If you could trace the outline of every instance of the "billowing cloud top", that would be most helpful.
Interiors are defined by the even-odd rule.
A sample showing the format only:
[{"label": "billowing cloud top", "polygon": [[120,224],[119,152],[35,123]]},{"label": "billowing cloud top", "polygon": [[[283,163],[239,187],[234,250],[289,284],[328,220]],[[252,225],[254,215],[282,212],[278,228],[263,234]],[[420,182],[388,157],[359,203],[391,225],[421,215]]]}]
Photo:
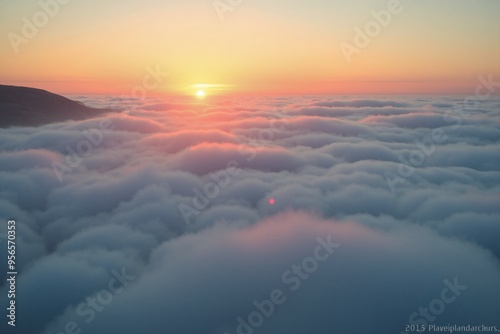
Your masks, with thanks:
[{"label": "billowing cloud top", "polygon": [[[322,97],[207,99],[202,105],[180,100],[135,100],[131,111],[88,120],[57,123],[37,128],[13,128],[0,130],[0,214],[3,221],[15,219],[17,252],[16,327],[8,326],[4,317],[0,326],[10,333],[156,333],[209,334],[294,333],[397,334],[408,329],[406,325],[471,325],[500,326],[500,204],[500,101],[491,98],[471,107],[460,98],[412,98],[346,99]],[[7,257],[6,224],[0,225],[2,267]],[[117,104],[113,97],[84,101],[103,106]],[[0,295],[8,294],[7,273],[2,270]],[[9,307],[5,298],[0,299],[1,310]]]}]

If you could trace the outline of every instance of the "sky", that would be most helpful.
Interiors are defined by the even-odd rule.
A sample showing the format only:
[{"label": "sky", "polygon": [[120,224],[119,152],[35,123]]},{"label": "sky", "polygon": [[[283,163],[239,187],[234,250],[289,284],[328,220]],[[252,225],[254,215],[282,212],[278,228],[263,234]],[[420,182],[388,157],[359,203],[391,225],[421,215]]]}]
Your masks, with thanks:
[{"label": "sky", "polygon": [[[372,25],[373,31],[366,44],[355,44],[356,26],[362,31],[374,21],[373,12],[387,11],[392,1],[380,0],[338,1],[256,0],[232,1],[232,8],[226,2],[218,1],[219,12],[212,0],[206,0],[82,1],[42,0],[43,5],[34,0],[16,1],[0,0],[0,83],[36,87],[62,94],[126,94],[143,81],[149,67],[159,68],[169,76],[153,91],[158,94],[175,95],[190,95],[196,92],[196,85],[205,84],[207,95],[250,94],[467,94],[473,90],[478,76],[491,74],[497,77],[500,73],[500,20],[500,2],[493,0],[469,1],[465,0],[421,1],[402,0],[383,26]],[[40,26],[33,31],[25,26],[35,23]],[[44,6],[51,15],[39,14]],[[346,44],[350,50],[346,56]]]}]

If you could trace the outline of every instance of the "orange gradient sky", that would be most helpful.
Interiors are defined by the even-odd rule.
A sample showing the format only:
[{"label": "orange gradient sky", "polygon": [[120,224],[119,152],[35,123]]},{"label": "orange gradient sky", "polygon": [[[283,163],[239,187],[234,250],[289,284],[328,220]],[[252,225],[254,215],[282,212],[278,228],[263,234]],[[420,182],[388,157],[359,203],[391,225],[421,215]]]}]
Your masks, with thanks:
[{"label": "orange gradient sky", "polygon": [[[168,75],[158,86],[154,93],[194,95],[202,83],[207,95],[230,94],[437,94],[472,93],[479,75],[500,76],[500,1],[486,0],[400,1],[401,12],[392,16],[390,23],[371,39],[370,45],[353,54],[349,64],[340,47],[342,42],[354,45],[355,27],[363,29],[373,18],[371,12],[387,9],[389,1],[367,0],[353,1],[245,0],[224,14],[224,20],[220,19],[212,0],[147,0],[139,2],[102,1],[92,0],[57,5],[57,11],[35,35],[16,47],[12,45],[12,34],[23,37],[23,17],[33,23],[33,16],[42,10],[38,1],[8,2],[1,0],[0,31],[4,37],[0,47],[0,83],[37,87],[63,94],[126,94],[141,83],[149,68],[159,68]],[[55,0],[41,0],[48,3]]]}]

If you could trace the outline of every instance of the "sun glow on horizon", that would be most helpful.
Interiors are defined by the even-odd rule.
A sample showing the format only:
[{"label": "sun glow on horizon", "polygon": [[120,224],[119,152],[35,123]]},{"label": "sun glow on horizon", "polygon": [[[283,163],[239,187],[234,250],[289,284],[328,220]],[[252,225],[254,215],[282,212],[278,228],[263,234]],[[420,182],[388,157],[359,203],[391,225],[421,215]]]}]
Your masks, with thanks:
[{"label": "sun glow on horizon", "polygon": [[[471,94],[477,76],[486,73],[499,76],[500,47],[497,42],[500,23],[496,15],[500,8],[500,2],[493,0],[474,2],[463,0],[459,7],[454,0],[414,3],[409,11],[403,1],[398,8],[396,28],[386,28],[384,23],[380,24],[370,13],[384,13],[388,10],[384,4],[376,4],[371,0],[362,0],[355,3],[321,1],[315,7],[300,1],[253,2],[246,6],[224,5],[224,17],[231,21],[230,26],[223,24],[216,9],[194,1],[173,0],[164,2],[148,0],[124,6],[117,0],[103,1],[91,0],[61,7],[61,18],[54,19],[33,42],[22,34],[28,34],[28,26],[39,29],[33,21],[30,7],[21,2],[12,1],[1,8],[5,19],[0,21],[0,30],[9,36],[0,49],[0,77],[5,84],[40,88],[60,94],[127,94],[146,83],[148,94],[166,94],[196,97],[199,90],[203,90],[207,99],[227,95],[272,95],[335,94],[345,95],[388,94]],[[366,29],[374,29],[381,32],[376,34]],[[447,15],[452,7],[454,15]],[[23,22],[23,16],[31,22]],[[425,44],[429,51],[421,49]]]},{"label": "sun glow on horizon", "polygon": [[198,90],[196,94],[196,95],[198,98],[202,98],[205,97],[206,93],[205,95],[205,91],[201,90]]}]

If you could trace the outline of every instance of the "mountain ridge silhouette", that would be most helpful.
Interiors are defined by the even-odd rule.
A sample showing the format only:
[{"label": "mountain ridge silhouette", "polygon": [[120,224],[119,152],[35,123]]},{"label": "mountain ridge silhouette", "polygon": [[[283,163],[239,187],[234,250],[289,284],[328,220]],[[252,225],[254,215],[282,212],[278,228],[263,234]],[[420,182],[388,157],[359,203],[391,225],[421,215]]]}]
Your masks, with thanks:
[{"label": "mountain ridge silhouette", "polygon": [[72,120],[81,120],[94,117],[97,117],[110,112],[119,112],[118,110],[106,109],[101,109],[89,107],[80,102],[40,89],[20,86],[0,85],[0,128],[4,128],[14,126],[39,126],[47,124]]}]

